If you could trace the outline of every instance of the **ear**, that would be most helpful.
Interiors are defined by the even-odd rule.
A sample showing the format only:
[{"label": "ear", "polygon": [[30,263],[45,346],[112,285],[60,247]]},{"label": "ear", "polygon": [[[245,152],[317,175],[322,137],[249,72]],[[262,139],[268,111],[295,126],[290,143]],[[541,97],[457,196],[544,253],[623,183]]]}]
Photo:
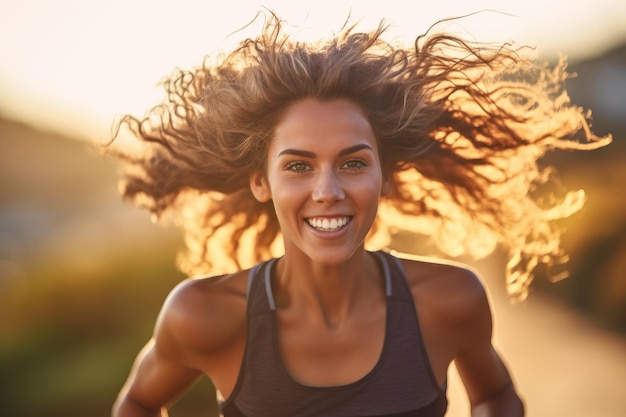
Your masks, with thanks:
[{"label": "ear", "polygon": [[250,175],[249,182],[251,191],[257,201],[263,203],[267,202],[271,200],[271,191],[265,175],[262,171],[256,171]]}]

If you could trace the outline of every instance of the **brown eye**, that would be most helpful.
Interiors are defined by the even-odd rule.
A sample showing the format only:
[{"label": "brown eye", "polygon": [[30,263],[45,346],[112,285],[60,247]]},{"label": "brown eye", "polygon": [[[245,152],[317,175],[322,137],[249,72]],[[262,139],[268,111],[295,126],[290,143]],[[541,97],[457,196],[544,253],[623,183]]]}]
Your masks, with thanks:
[{"label": "brown eye", "polygon": [[309,165],[304,162],[300,161],[292,161],[285,166],[285,170],[299,173],[304,172],[310,170],[310,169]]},{"label": "brown eye", "polygon": [[348,161],[343,164],[342,168],[346,169],[350,171],[357,171],[367,167],[367,163],[361,159],[353,159]]}]

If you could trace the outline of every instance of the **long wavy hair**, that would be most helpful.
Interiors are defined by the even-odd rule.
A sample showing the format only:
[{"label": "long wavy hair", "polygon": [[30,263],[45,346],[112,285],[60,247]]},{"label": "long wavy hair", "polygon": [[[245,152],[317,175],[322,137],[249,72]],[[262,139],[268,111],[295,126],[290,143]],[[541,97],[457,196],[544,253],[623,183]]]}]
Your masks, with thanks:
[{"label": "long wavy hair", "polygon": [[190,275],[213,273],[219,269],[239,268],[276,255],[282,250],[280,230],[271,202],[262,204],[255,200],[249,188],[250,173],[264,169],[267,148],[284,111],[296,101],[311,97],[323,101],[341,98],[353,101],[363,109],[377,138],[384,174],[393,179],[393,191],[381,200],[378,216],[367,243],[371,246],[386,246],[396,231],[409,231],[432,236],[437,245],[450,257],[467,254],[482,258],[501,245],[508,252],[507,287],[512,297],[524,299],[537,264],[554,265],[567,259],[560,246],[561,231],[556,222],[580,209],[585,198],[583,191],[544,192],[554,181],[553,169],[537,164],[546,151],[557,149],[593,149],[607,144],[612,139],[596,137],[589,129],[589,113],[571,104],[563,86],[567,75],[564,61],[550,67],[509,44],[498,45],[470,42],[456,36],[431,30],[417,38],[413,47],[405,48],[383,40],[386,24],[364,34],[349,25],[331,38],[313,42],[294,41],[286,32],[279,18],[270,16],[258,37],[243,40],[233,52],[205,58],[202,65],[189,71],[177,70],[161,83],[166,93],[164,101],[139,118],[127,114],[117,122],[116,137],[124,126],[144,145],[139,153],[111,147],[107,151],[128,163],[121,193],[159,218],[169,212],[184,232],[186,248],[180,259],[181,268]]}]

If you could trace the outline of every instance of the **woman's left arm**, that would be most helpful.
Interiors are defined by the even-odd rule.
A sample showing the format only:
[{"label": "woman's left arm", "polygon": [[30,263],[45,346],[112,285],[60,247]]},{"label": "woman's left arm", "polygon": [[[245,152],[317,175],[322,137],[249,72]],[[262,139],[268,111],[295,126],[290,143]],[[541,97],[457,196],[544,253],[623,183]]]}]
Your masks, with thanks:
[{"label": "woman's left arm", "polygon": [[440,379],[444,377],[451,360],[454,362],[468,395],[473,417],[524,417],[524,407],[505,365],[492,345],[492,315],[489,300],[484,285],[475,272],[460,264],[437,263],[405,260],[404,265],[412,290],[426,344],[431,360]]},{"label": "woman's left arm", "polygon": [[524,405],[517,393],[510,375],[505,365],[496,351],[492,344],[492,318],[488,300],[486,295],[482,289],[481,294],[474,293],[473,300],[469,303],[471,307],[465,312],[470,312],[466,321],[467,327],[463,333],[466,335],[462,348],[454,359],[455,365],[467,391],[471,407],[471,417],[517,417],[524,416]]},{"label": "woman's left arm", "polygon": [[491,345],[483,351],[465,352],[455,359],[455,364],[468,393],[471,407],[471,417],[494,417],[498,416],[515,417],[524,416],[524,407],[507,370],[495,350]]}]

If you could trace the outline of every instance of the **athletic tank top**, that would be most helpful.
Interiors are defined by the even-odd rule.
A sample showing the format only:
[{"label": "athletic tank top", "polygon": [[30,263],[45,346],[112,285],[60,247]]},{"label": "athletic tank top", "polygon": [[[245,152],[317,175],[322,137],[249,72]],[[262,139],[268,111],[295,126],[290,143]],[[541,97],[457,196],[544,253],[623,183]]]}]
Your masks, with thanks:
[{"label": "athletic tank top", "polygon": [[323,387],[314,387],[303,385],[292,378],[282,360],[278,345],[277,318],[271,285],[271,278],[276,259],[256,265],[250,272],[249,281],[247,315],[248,326],[246,347],[240,373],[233,392],[227,400],[219,403],[223,417],[443,417],[448,406],[444,388],[439,387],[429,364],[420,331],[412,296],[400,260],[385,252],[372,252],[384,274],[387,297],[387,312],[385,337],[382,351],[377,363],[364,377],[347,385]]}]

